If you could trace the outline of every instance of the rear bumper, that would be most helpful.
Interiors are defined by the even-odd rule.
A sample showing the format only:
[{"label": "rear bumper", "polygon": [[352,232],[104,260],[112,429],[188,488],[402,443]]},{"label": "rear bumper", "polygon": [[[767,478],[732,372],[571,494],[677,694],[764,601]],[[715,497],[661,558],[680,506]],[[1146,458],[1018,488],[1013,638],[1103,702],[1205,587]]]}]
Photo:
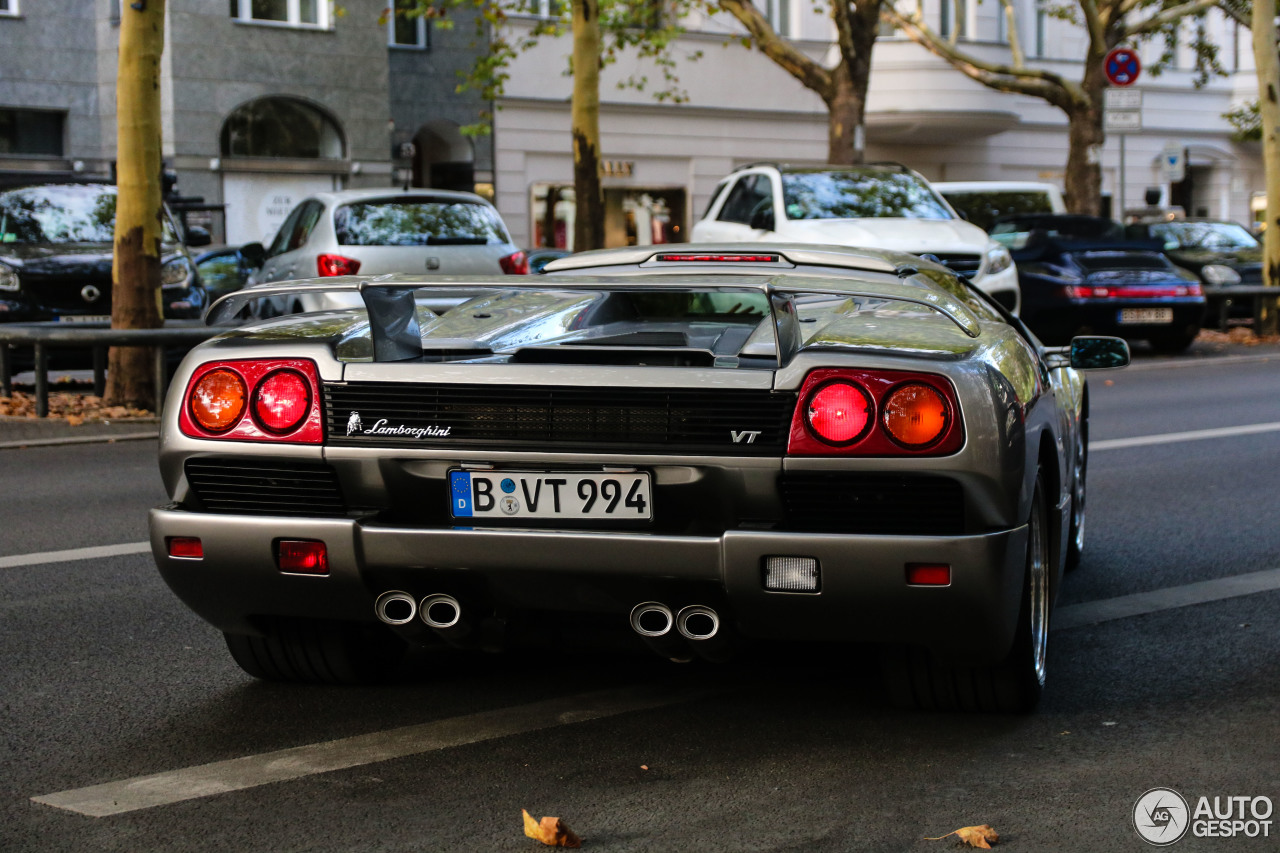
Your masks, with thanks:
[{"label": "rear bumper", "polygon": [[[151,512],[151,548],[163,579],[186,604],[221,631],[253,633],[253,616],[289,616],[373,622],[375,598],[389,589],[402,589],[418,597],[443,592],[474,599],[501,612],[523,610],[616,614],[623,629],[630,609],[641,601],[658,600],[675,607],[691,604],[712,605],[742,635],[763,639],[906,643],[924,646],[949,659],[977,663],[999,660],[1012,642],[1024,571],[1026,528],[966,536],[898,536],[788,533],[737,529],[716,537],[552,530],[395,527],[349,519],[304,519],[195,513],[167,506]],[[822,584],[818,593],[782,593],[764,589],[763,559],[778,555],[816,557]],[[330,573],[325,576],[286,575],[275,568],[275,543],[279,538],[323,540],[327,545]],[[905,565],[913,562],[948,563],[953,569],[948,587],[912,587],[905,582]],[[166,544],[168,537],[200,537],[203,559],[170,558]]]}]

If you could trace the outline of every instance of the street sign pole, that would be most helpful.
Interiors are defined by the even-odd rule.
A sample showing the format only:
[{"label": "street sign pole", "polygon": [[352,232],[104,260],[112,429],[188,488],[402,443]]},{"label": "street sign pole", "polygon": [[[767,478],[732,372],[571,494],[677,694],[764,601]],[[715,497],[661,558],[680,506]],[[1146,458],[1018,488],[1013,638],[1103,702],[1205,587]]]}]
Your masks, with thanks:
[{"label": "street sign pole", "polygon": [[1126,48],[1116,48],[1108,54],[1103,70],[1111,84],[1116,87],[1104,90],[1104,130],[1117,133],[1119,137],[1119,159],[1118,184],[1116,196],[1117,206],[1114,218],[1123,223],[1125,209],[1126,171],[1126,137],[1129,130],[1142,130],[1142,91],[1125,88],[1137,81],[1141,68],[1136,53]]},{"label": "street sign pole", "polygon": [[1126,208],[1125,199],[1126,177],[1126,153],[1125,142],[1127,134],[1121,133],[1119,137],[1119,175],[1118,198],[1118,216],[1112,216],[1121,222],[1124,223],[1124,213]]}]

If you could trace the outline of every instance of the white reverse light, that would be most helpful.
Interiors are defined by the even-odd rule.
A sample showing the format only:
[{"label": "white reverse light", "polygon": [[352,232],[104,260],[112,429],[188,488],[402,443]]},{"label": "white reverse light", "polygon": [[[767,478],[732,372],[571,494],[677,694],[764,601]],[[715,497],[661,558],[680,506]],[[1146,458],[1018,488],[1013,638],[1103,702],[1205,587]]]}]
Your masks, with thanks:
[{"label": "white reverse light", "polygon": [[774,591],[803,592],[818,592],[820,573],[817,559],[810,557],[782,556],[765,557],[765,588]]}]

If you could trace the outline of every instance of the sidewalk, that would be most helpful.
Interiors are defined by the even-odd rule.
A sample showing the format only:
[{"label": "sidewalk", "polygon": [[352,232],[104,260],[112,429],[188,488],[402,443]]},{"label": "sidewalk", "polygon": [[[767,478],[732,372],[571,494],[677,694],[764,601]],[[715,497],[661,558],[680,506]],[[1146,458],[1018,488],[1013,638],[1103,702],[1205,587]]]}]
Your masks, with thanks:
[{"label": "sidewalk", "polygon": [[[73,427],[63,418],[33,418],[0,416],[0,450],[29,447],[155,439],[159,431],[159,417],[137,418],[108,421],[89,421]],[[1280,341],[1246,343],[1240,335],[1205,332],[1185,353],[1175,356],[1154,354],[1140,342],[1133,345],[1133,365],[1140,368],[1144,366],[1156,367],[1173,362],[1184,363],[1237,357],[1280,360]],[[20,386],[19,390],[31,393],[32,388]]]}]

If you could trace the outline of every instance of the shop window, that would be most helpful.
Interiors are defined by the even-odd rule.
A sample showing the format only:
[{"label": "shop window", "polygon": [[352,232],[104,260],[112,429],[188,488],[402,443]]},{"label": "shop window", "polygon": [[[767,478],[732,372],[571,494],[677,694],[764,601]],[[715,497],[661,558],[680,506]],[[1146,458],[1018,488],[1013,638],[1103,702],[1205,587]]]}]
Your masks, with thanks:
[{"label": "shop window", "polygon": [[269,97],[253,101],[235,110],[224,123],[221,135],[221,156],[236,157],[320,158],[341,159],[344,155],[344,144],[337,124],[318,108],[297,99],[278,97]]},{"label": "shop window", "polygon": [[63,132],[65,116],[62,112],[19,109],[0,109],[0,154],[9,154],[47,156],[64,156]]},{"label": "shop window", "polygon": [[279,24],[288,26],[312,28],[329,28],[329,2],[325,0],[230,0],[230,9],[231,17],[246,22]]},{"label": "shop window", "polygon": [[[687,194],[685,188],[604,187],[605,222],[605,247],[642,246],[684,242],[686,238],[683,225],[686,216]],[[533,246],[573,249],[573,233],[576,208],[572,184],[536,184],[531,192]]]}]

